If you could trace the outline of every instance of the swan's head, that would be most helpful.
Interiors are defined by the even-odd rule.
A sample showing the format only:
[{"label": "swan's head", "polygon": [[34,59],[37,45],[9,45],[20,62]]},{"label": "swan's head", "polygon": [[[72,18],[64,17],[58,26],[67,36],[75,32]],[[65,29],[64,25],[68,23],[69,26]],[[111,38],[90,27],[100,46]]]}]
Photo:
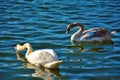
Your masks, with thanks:
[{"label": "swan's head", "polygon": [[19,52],[20,51],[22,51],[22,47],[21,49],[22,46],[19,44],[18,43],[15,47],[14,46],[15,50]]},{"label": "swan's head", "polygon": [[32,52],[32,48],[30,44],[31,43],[26,43],[23,45],[18,44],[14,47],[17,52],[19,52],[25,50],[26,48],[30,48]]},{"label": "swan's head", "polygon": [[78,22],[73,22],[75,23],[72,23],[67,26],[66,33],[69,33],[70,30],[75,27],[79,26],[81,26],[79,27],[83,29],[84,27],[82,26],[84,25]]}]

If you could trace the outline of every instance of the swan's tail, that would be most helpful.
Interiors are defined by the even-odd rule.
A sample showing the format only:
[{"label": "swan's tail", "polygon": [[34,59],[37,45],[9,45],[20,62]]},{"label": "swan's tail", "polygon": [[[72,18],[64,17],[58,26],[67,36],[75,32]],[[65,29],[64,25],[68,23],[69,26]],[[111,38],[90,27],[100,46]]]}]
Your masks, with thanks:
[{"label": "swan's tail", "polygon": [[45,64],[44,67],[49,68],[58,68],[59,66],[62,62],[62,60],[58,61],[56,61]]},{"label": "swan's tail", "polygon": [[114,35],[115,35],[116,31],[112,31],[111,34]]}]

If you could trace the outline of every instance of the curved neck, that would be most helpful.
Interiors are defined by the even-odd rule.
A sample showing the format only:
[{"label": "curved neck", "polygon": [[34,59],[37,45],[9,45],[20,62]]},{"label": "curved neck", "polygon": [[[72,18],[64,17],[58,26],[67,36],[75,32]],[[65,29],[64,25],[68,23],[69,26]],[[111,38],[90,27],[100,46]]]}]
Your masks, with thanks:
[{"label": "curved neck", "polygon": [[77,31],[74,33],[81,34],[82,34],[83,30],[84,32],[84,27],[82,26],[78,26],[80,27],[78,31]]},{"label": "curved neck", "polygon": [[77,27],[78,26],[81,28],[76,32],[82,33],[84,31],[84,27],[83,24],[79,23],[78,23]]},{"label": "curved neck", "polygon": [[33,50],[30,44],[29,43],[25,43],[22,47],[23,49],[27,48],[27,53],[26,51],[25,57],[27,57],[31,52],[32,54]]},{"label": "curved neck", "polygon": [[74,40],[79,41],[81,35],[84,30],[84,26],[82,24],[78,23],[78,24],[73,27],[75,27],[79,26],[80,27],[78,31],[76,31],[71,37],[72,42]]}]

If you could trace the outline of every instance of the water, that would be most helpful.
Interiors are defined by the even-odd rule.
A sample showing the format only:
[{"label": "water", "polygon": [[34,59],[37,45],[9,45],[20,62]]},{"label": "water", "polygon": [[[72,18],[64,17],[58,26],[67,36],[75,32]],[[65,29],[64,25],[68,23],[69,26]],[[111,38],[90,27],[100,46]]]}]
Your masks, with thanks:
[{"label": "water", "polygon": [[[85,1],[79,0],[0,0],[0,56],[0,79],[3,80],[45,80],[43,79],[50,80],[119,80],[120,78],[120,22],[120,1],[118,0],[83,0]],[[59,59],[63,60],[63,62],[60,66],[59,69],[53,70],[37,68],[29,63],[25,63],[20,60],[17,59],[15,50],[14,49],[14,45],[18,43],[23,44],[25,43],[28,42],[32,45],[34,50],[48,48],[54,49],[57,54],[59,57]],[[74,22],[79,22],[84,23],[85,27],[85,29],[88,29],[96,27],[102,27],[107,29],[111,31],[116,31],[116,33],[113,37],[112,39],[114,43],[115,44],[108,44],[110,45],[102,44],[82,44],[75,46],[70,42],[70,37],[75,30],[75,29],[70,32],[72,33],[66,34],[65,35],[65,30],[68,24]],[[21,55],[19,55],[19,59],[21,59]],[[24,55],[25,51],[21,54]]]}]

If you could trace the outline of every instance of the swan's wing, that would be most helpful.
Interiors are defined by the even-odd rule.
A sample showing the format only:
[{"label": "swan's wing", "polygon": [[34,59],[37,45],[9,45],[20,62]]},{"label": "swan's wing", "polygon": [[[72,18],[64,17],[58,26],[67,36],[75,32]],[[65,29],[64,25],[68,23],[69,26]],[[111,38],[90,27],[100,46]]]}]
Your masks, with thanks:
[{"label": "swan's wing", "polygon": [[57,57],[52,56],[49,52],[41,50],[38,50],[34,52],[29,55],[28,55],[27,59],[30,63],[35,64],[39,64],[48,63],[59,59],[55,58]]},{"label": "swan's wing", "polygon": [[81,40],[91,40],[89,39],[93,40],[91,39],[96,40],[100,40],[98,39],[103,38],[108,36],[108,37],[112,34],[107,30],[106,30],[103,28],[94,28],[92,29],[91,29],[84,31],[82,35]]},{"label": "swan's wing", "polygon": [[40,51],[45,51],[50,53],[51,55],[57,59],[58,59],[58,57],[56,53],[55,53],[53,49],[43,49]]}]

